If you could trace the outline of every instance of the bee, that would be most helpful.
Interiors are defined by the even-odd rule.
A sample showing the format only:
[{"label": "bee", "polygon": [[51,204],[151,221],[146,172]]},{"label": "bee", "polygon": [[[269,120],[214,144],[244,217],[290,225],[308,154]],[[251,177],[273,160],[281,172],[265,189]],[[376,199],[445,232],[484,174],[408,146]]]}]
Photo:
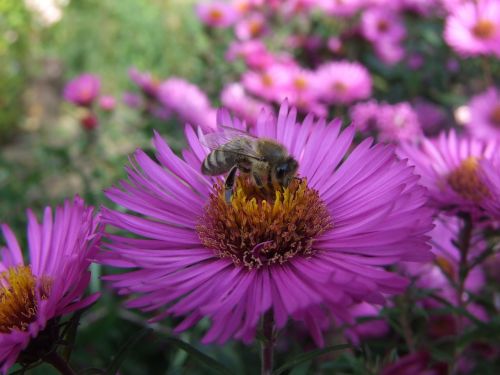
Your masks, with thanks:
[{"label": "bee", "polygon": [[204,143],[212,150],[203,161],[200,171],[205,175],[214,176],[228,173],[225,182],[225,200],[230,203],[237,172],[248,175],[252,182],[262,191],[273,191],[279,187],[286,188],[295,177],[298,169],[298,163],[294,157],[289,154],[285,146],[271,139],[254,137],[245,132],[234,129],[226,128],[221,132],[205,135]]}]

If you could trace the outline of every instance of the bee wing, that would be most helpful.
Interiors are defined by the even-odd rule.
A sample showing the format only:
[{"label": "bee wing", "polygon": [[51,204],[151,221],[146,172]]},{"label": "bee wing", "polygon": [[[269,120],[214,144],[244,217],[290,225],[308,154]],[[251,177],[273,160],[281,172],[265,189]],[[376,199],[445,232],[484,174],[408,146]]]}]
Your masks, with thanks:
[{"label": "bee wing", "polygon": [[[237,129],[222,126],[221,131],[207,134],[200,138],[200,142],[205,146],[212,150],[218,149],[224,146],[224,151],[231,152],[256,159],[260,159],[260,157],[252,146],[257,138],[252,136],[245,132]],[[241,142],[234,142],[240,138]]]}]

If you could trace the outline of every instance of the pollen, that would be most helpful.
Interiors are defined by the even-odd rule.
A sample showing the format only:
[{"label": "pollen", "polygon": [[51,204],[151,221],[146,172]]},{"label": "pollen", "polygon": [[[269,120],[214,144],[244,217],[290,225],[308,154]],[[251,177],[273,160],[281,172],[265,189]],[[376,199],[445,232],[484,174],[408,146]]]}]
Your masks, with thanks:
[{"label": "pollen", "polygon": [[15,330],[26,331],[31,323],[36,320],[38,309],[38,305],[37,298],[47,299],[50,292],[51,284],[50,279],[46,278],[41,278],[39,283],[33,274],[29,266],[19,265],[21,266],[12,267],[0,274],[0,332],[6,334]]},{"label": "pollen", "polygon": [[337,81],[332,84],[332,88],[335,92],[342,93],[346,92],[347,91],[347,87],[345,83],[340,81]]},{"label": "pollen", "polygon": [[284,263],[297,256],[308,257],[314,255],[313,243],[316,238],[334,225],[325,204],[320,198],[317,191],[308,187],[305,179],[292,181],[287,188],[274,190],[274,197],[269,198],[270,194],[265,196],[246,179],[239,176],[230,203],[226,202],[222,183],[214,185],[213,191],[205,208],[204,214],[200,219],[197,230],[200,239],[204,246],[214,250],[217,257],[230,259],[235,265],[253,269]]},{"label": "pollen", "polygon": [[469,157],[463,161],[460,166],[450,173],[447,177],[447,181],[452,189],[464,198],[474,202],[480,202],[491,195],[486,185],[481,180],[478,175],[478,169],[479,167],[477,158],[473,157]]},{"label": "pollen", "polygon": [[293,83],[296,89],[300,91],[301,90],[305,90],[308,86],[308,82],[306,78],[302,76],[298,76],[294,79]]},{"label": "pollen", "polygon": [[494,23],[488,20],[483,19],[478,21],[472,29],[473,34],[478,38],[481,39],[488,39],[492,37],[494,35],[495,31],[495,27]]}]

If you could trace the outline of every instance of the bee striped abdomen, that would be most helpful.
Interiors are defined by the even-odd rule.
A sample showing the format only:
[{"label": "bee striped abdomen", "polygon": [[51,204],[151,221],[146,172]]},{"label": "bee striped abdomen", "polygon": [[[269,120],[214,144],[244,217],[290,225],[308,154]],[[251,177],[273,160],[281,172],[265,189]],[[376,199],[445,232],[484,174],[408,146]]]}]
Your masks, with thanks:
[{"label": "bee striped abdomen", "polygon": [[236,157],[234,154],[228,153],[222,150],[215,150],[210,153],[206,157],[202,164],[202,173],[206,175],[219,175],[228,172],[236,163]]}]

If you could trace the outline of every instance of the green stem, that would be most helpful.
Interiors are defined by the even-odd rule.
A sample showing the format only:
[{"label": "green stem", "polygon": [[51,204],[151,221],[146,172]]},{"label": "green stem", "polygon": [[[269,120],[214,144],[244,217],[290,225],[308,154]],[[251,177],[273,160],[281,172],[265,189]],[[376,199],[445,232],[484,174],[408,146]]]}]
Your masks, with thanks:
[{"label": "green stem", "polygon": [[47,363],[51,364],[54,368],[58,370],[61,375],[76,375],[76,373],[71,367],[68,362],[61,357],[56,351],[54,351],[49,354],[42,359]]},{"label": "green stem", "polygon": [[273,359],[274,343],[275,339],[274,334],[274,325],[273,314],[271,310],[265,314],[263,318],[262,325],[263,339],[261,343],[261,375],[271,375],[273,368]]}]

